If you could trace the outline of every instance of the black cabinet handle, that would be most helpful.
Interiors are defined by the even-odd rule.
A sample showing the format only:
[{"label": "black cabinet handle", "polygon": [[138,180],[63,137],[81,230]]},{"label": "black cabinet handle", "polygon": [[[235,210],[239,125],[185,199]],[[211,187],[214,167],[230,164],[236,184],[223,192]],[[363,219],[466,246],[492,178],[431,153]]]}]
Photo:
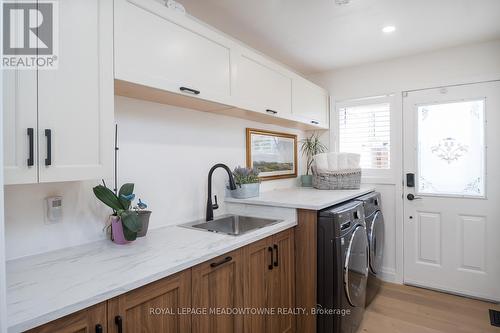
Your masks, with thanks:
[{"label": "black cabinet handle", "polygon": [[277,244],[273,244],[275,245],[273,246],[275,251],[275,257],[274,264],[273,262],[274,267],[278,267],[279,263],[279,249]]},{"label": "black cabinet handle", "polygon": [[200,94],[200,91],[193,89],[185,87],[181,87],[179,88],[182,92],[186,92],[196,95]]},{"label": "black cabinet handle", "polygon": [[45,161],[45,165],[48,166],[50,166],[52,161],[51,155],[52,147],[51,148],[52,144],[51,131],[50,129],[45,129],[45,134],[47,142],[47,153]]},{"label": "black cabinet handle", "polygon": [[270,254],[270,264],[268,265],[268,269],[271,270],[273,269],[273,249],[270,245],[268,248],[268,250]]},{"label": "black cabinet handle", "polygon": [[33,166],[34,164],[34,130],[33,128],[29,128],[28,127],[27,132],[29,143],[29,155],[27,161],[27,165],[29,166]]},{"label": "black cabinet handle", "polygon": [[95,329],[95,333],[103,333],[103,328],[101,324],[96,324]]},{"label": "black cabinet handle", "polygon": [[122,333],[123,332],[122,317],[118,315],[116,316],[115,317],[115,325],[116,323],[118,333]]},{"label": "black cabinet handle", "polygon": [[266,109],[266,112],[272,114],[277,114],[278,112],[274,110],[270,109]]},{"label": "black cabinet handle", "polygon": [[317,125],[319,124],[319,122],[314,120],[312,120],[311,123]]},{"label": "black cabinet handle", "polygon": [[210,267],[214,268],[215,267],[219,266],[223,264],[231,261],[232,259],[233,258],[229,256],[227,257],[222,260],[218,262],[214,262],[210,264]]}]

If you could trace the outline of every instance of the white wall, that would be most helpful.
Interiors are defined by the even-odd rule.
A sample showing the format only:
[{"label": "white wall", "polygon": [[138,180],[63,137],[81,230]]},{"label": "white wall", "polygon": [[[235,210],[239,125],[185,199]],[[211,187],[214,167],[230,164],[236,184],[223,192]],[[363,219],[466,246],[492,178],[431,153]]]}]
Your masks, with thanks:
[{"label": "white wall", "polygon": [[[119,182],[135,182],[136,194],[147,202],[153,211],[150,223],[150,228],[186,222],[204,217],[206,206],[207,176],[210,167],[219,162],[225,163],[232,168],[245,165],[245,128],[250,127],[282,131],[302,135],[302,132],[239,119],[120,97],[115,98],[115,117],[119,127]],[[11,259],[90,242],[104,238],[103,227],[109,211],[94,198],[91,189],[98,181],[7,186],[5,190],[7,259]],[[44,197],[62,194],[64,202],[64,219],[62,223],[49,225],[44,224],[43,214]],[[222,168],[214,173],[214,192],[221,200],[224,196],[224,184],[227,176]],[[298,179],[275,180],[262,183],[262,190],[294,186]],[[106,184],[111,187],[113,181],[109,179]],[[299,164],[299,174],[303,168]],[[223,211],[223,207],[214,213]]]},{"label": "white wall", "polygon": [[[402,234],[403,230],[402,203],[402,100],[401,93],[404,91],[459,84],[500,79],[500,40],[446,49],[433,52],[376,63],[340,69],[328,72],[311,75],[310,79],[329,90],[332,97],[332,106],[335,107],[335,102],[359,98],[391,94],[395,94],[392,112],[392,130],[396,135],[392,137],[392,151],[393,177],[371,180],[382,194],[383,208],[386,224],[386,235],[385,254],[383,271],[386,280],[399,282],[403,282],[403,251]],[[335,133],[330,133],[330,137],[323,138],[331,144],[335,143]],[[330,120],[335,121],[333,115]]]}]

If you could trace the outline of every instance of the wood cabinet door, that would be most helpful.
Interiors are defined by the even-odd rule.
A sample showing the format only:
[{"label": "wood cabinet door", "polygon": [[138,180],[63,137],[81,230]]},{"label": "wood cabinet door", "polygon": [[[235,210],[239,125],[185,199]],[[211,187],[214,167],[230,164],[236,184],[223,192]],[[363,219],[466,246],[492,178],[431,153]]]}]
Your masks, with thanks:
[{"label": "wood cabinet door", "polygon": [[113,0],[58,0],[59,46],[58,68],[54,70],[38,70],[38,96],[39,182],[51,182],[106,178],[112,174],[114,117],[113,74],[113,34],[112,30]]},{"label": "wood cabinet door", "polygon": [[[137,333],[142,332],[183,333],[187,333],[191,332],[191,317],[189,313],[184,312],[191,307],[191,270],[185,270],[175,275],[152,283],[117,297],[108,301],[108,329],[110,333]],[[121,324],[122,330],[118,329]]]},{"label": "wood cabinet door", "polygon": [[241,315],[221,313],[217,311],[223,310],[240,309],[243,304],[243,264],[241,250],[237,250],[196,266],[192,270],[192,307],[204,313],[192,314],[192,325],[193,333],[227,333],[242,332],[243,328],[243,318]]},{"label": "wood cabinet door", "polygon": [[29,333],[101,333],[107,333],[106,324],[106,302],[104,302],[67,316],[31,330],[27,331]]},{"label": "wood cabinet door", "polygon": [[[272,286],[270,282],[272,279],[273,259],[272,236],[249,245],[244,248],[245,266],[244,291],[245,308],[264,310],[270,308],[270,289]],[[271,332],[271,315],[259,313],[257,314],[245,314],[245,333],[258,333]]]},{"label": "wood cabinet door", "polygon": [[275,315],[271,317],[271,332],[276,333],[286,333],[295,332],[295,315],[289,313],[295,306],[295,269],[294,246],[294,237],[293,230],[290,229],[273,236],[273,243],[274,257],[270,293],[270,304],[277,311]]}]

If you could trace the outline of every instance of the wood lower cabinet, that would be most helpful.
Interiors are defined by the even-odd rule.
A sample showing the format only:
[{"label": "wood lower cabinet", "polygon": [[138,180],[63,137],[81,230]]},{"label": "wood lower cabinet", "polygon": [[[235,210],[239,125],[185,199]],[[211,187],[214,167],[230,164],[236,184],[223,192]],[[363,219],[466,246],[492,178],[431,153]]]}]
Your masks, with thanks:
[{"label": "wood lower cabinet", "polygon": [[245,315],[245,333],[286,333],[295,332],[295,316],[289,313],[295,306],[295,281],[294,238],[293,231],[288,230],[247,246],[244,250],[245,254],[245,269],[244,290],[245,308],[267,311],[265,313],[249,314]]},{"label": "wood lower cabinet", "polygon": [[242,332],[243,328],[243,316],[229,313],[228,310],[238,309],[242,308],[243,302],[243,262],[242,249],[224,255],[205,263],[200,264],[192,269],[192,303],[193,309],[199,310],[204,312],[200,314],[193,314],[192,319],[192,333],[225,333]]},{"label": "wood lower cabinet", "polygon": [[189,313],[183,313],[185,309],[191,308],[191,270],[186,270],[173,276],[160,280],[112,299],[108,301],[108,332],[115,333],[157,332],[168,333],[185,333],[191,331],[191,317]]},{"label": "wood lower cabinet", "polygon": [[[256,333],[290,333],[296,331],[295,316],[283,312],[295,308],[295,278],[294,229],[289,229],[171,276],[136,289],[99,304],[31,330],[30,333],[158,333],[233,333],[237,332]],[[268,314],[255,314],[255,311],[275,311]]]},{"label": "wood lower cabinet", "polygon": [[106,316],[106,302],[104,302],[70,315],[47,324],[28,331],[30,333],[103,333],[107,333]]}]

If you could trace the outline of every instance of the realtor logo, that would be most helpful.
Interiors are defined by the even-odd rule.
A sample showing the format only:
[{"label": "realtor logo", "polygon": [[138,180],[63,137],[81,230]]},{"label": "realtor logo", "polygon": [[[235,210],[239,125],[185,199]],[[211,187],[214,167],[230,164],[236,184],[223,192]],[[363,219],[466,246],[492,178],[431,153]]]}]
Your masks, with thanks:
[{"label": "realtor logo", "polygon": [[55,1],[3,1],[3,37],[2,68],[29,69],[56,69],[58,57],[58,3]]}]

